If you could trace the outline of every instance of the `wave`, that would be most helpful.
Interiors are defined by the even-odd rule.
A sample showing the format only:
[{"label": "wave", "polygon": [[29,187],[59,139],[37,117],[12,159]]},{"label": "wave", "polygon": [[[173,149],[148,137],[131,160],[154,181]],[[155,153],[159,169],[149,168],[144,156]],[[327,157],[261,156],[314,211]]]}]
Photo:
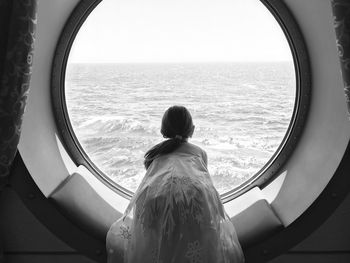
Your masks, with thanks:
[{"label": "wave", "polygon": [[123,117],[117,116],[95,116],[86,121],[82,122],[77,128],[79,130],[91,130],[95,132],[95,133],[99,132],[100,134],[107,133],[111,133],[119,131],[130,132],[134,132],[146,134],[154,134],[157,129],[156,127],[152,127],[151,123],[147,122],[143,122],[130,118]]}]

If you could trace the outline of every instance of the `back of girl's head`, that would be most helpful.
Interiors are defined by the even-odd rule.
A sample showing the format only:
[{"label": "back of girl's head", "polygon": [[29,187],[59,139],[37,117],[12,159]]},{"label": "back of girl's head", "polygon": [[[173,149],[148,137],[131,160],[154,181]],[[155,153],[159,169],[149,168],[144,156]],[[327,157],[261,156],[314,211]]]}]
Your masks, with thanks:
[{"label": "back of girl's head", "polygon": [[146,170],[156,157],[170,153],[174,151],[188,138],[192,136],[194,130],[194,126],[192,120],[191,114],[185,107],[181,106],[171,106],[164,114],[162,120],[161,129],[161,133],[164,138],[170,138],[156,145],[146,152],[145,157],[144,163]]},{"label": "back of girl's head", "polygon": [[163,116],[162,121],[161,131],[162,135],[166,138],[173,138],[177,135],[186,138],[191,137],[193,132],[193,124],[191,115],[189,111],[185,107],[181,106],[173,106],[166,110]]}]

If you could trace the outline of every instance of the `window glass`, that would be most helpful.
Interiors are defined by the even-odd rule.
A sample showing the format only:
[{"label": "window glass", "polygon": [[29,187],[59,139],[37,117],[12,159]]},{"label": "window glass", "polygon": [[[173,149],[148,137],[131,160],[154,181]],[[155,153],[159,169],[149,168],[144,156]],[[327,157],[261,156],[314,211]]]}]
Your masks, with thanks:
[{"label": "window glass", "polygon": [[150,147],[163,140],[160,131],[161,118],[165,110],[172,105],[184,105],[191,111],[196,128],[193,137],[190,141],[206,150],[208,154],[209,170],[218,191],[222,194],[243,183],[260,171],[276,152],[288,129],[293,112],[296,93],[295,72],[292,55],[286,38],[276,20],[261,2],[257,0],[178,1],[164,0],[104,0],[92,12],[82,26],[72,46],[67,65],[65,83],[65,95],[70,120],[77,139],[92,162],[108,177],[125,188],[135,191],[145,172],[143,165],[143,155]]}]

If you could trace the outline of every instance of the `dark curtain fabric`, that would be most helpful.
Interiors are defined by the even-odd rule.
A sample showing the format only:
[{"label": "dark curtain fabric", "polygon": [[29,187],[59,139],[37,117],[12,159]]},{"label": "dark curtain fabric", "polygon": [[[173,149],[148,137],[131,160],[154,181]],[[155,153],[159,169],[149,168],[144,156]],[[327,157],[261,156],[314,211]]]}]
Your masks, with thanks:
[{"label": "dark curtain fabric", "polygon": [[334,23],[336,35],[336,40],[340,61],[343,79],[344,81],[344,86],[345,94],[348,108],[349,118],[350,116],[350,0],[332,0],[332,6],[334,18]]},{"label": "dark curtain fabric", "polygon": [[0,190],[7,180],[10,171],[10,167],[16,153],[21,131],[22,118],[26,103],[32,70],[34,36],[37,19],[36,15],[37,5],[37,0],[0,0]]}]

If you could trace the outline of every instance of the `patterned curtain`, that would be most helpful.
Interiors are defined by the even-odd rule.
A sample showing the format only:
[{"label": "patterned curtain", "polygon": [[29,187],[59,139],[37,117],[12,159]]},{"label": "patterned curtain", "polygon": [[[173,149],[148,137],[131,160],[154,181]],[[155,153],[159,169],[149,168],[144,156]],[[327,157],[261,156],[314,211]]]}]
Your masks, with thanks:
[{"label": "patterned curtain", "polygon": [[332,4],[334,19],[334,23],[336,35],[336,41],[341,65],[342,75],[343,77],[345,94],[348,108],[349,117],[350,119],[350,0],[332,0]]},{"label": "patterned curtain", "polygon": [[25,109],[32,69],[34,34],[37,20],[36,16],[37,0],[0,0],[0,190],[7,181],[10,170],[10,167],[16,153],[21,131],[22,117]]}]

